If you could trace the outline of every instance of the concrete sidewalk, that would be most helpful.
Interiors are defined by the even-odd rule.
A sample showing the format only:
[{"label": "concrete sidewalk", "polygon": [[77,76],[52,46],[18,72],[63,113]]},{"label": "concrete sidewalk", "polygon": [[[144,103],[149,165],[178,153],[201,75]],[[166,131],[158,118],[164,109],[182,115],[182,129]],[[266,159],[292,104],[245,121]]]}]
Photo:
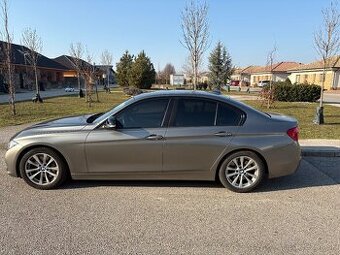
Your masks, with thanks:
[{"label": "concrete sidewalk", "polygon": [[[63,89],[49,89],[45,91],[40,91],[41,97],[44,99],[54,97],[64,96],[67,95],[78,94],[78,92],[77,91],[71,92],[65,92],[65,90]],[[25,91],[23,92],[17,93],[15,94],[15,98],[16,102],[27,101],[31,101],[32,99],[36,94],[36,92],[34,91]],[[7,94],[0,94],[0,104],[7,103],[9,102],[9,95]]]},{"label": "concrete sidewalk", "polygon": [[299,141],[299,143],[301,147],[302,152],[302,156],[319,157],[340,157],[340,140],[320,139],[304,139]]}]

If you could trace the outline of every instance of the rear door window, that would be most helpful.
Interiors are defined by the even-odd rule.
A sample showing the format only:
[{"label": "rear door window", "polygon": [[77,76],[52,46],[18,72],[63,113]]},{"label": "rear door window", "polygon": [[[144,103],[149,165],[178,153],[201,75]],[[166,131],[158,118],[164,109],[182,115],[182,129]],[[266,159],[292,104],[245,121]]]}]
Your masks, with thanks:
[{"label": "rear door window", "polygon": [[182,99],[178,99],[177,106],[175,109],[175,115],[173,121],[173,126],[178,127],[192,127],[211,126],[215,126],[215,120],[217,105],[217,103],[213,101],[202,99],[180,98]]}]

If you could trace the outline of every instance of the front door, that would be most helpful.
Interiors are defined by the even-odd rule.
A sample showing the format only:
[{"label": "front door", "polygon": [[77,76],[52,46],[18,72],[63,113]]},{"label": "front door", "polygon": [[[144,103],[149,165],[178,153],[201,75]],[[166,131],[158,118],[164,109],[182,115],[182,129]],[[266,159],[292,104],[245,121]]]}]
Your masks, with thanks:
[{"label": "front door", "polygon": [[157,172],[161,173],[162,169],[162,158],[164,137],[166,132],[166,127],[163,127],[165,114],[169,101],[166,97],[159,99],[150,99],[141,101],[129,106],[121,111],[115,116],[117,125],[117,128],[113,130],[103,127],[93,130],[88,136],[86,142],[86,153],[89,172],[101,173],[129,173],[138,172],[153,173]]}]

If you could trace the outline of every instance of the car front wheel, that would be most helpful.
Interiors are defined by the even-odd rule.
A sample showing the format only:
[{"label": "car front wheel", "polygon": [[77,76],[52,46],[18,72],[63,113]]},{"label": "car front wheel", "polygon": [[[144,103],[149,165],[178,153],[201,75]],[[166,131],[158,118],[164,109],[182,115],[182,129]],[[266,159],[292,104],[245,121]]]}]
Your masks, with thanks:
[{"label": "car front wheel", "polygon": [[35,188],[40,189],[52,189],[57,187],[63,183],[66,178],[67,174],[67,167],[62,158],[54,151],[48,148],[42,147],[40,148],[35,148],[27,152],[21,159],[19,167],[21,176],[25,181],[26,183]]},{"label": "car front wheel", "polygon": [[227,188],[233,191],[242,193],[251,191],[259,185],[264,177],[265,173],[265,166],[262,160],[254,152],[246,151],[241,151],[233,154],[227,157],[222,164],[219,170],[219,178],[222,184]]}]

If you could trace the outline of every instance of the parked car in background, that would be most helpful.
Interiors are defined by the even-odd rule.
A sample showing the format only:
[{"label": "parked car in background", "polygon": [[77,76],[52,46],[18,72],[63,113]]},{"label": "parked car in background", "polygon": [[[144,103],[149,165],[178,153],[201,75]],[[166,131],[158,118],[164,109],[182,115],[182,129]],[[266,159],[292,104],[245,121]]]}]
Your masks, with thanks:
[{"label": "parked car in background", "polygon": [[260,81],[257,85],[258,87],[262,87],[267,86],[271,83],[270,82],[269,80],[263,80],[265,81]]},{"label": "parked car in background", "polygon": [[69,86],[68,85],[65,89],[65,92],[74,92],[75,90],[73,87]]},{"label": "parked car in background", "polygon": [[273,178],[294,173],[300,161],[300,149],[298,141],[298,125],[295,119],[283,115],[263,113],[245,104],[222,95],[198,91],[179,91],[173,90],[144,93],[131,98],[106,113],[62,118],[48,121],[35,125],[20,132],[11,138],[5,158],[9,175],[22,177],[29,185],[39,189],[49,189],[58,187],[70,175],[72,179],[81,180],[87,179],[106,180],[219,180],[225,187],[237,192],[247,192],[257,187],[264,178]]},{"label": "parked car in background", "polygon": [[232,80],[230,83],[231,86],[239,86],[240,85],[240,81],[236,80]]}]

